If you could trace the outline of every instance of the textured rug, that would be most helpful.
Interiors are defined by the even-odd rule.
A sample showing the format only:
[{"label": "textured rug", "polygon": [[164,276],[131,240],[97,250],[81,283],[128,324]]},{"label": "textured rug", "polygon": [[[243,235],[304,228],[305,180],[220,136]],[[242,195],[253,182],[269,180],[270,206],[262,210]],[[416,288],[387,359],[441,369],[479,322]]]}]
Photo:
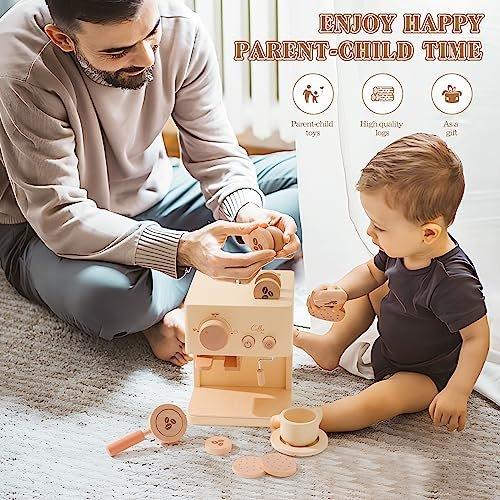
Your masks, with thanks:
[{"label": "textured rug", "polygon": [[[231,471],[231,462],[242,455],[271,452],[268,429],[189,427],[180,445],[165,448],[150,439],[113,459],[105,453],[105,443],[145,424],[148,414],[158,404],[172,402],[186,409],[192,383],[191,366],[178,369],[154,359],[141,334],[110,343],[90,338],[64,323],[44,309],[26,302],[0,275],[0,498],[189,498],[206,499],[293,498],[378,499],[401,498],[430,498],[491,499],[500,496],[500,440],[498,407],[474,392],[470,402],[469,424],[464,432],[452,434],[433,428],[426,412],[400,417],[359,432],[330,436],[329,448],[319,456],[299,459],[299,471],[289,479],[276,479],[269,476],[255,480],[237,478]],[[340,370],[328,374],[315,367],[305,354],[297,351],[294,364],[294,401],[298,404],[317,404],[357,392],[369,383]],[[226,435],[236,444],[233,454],[225,457],[208,456],[203,449],[204,438],[219,433]]]}]

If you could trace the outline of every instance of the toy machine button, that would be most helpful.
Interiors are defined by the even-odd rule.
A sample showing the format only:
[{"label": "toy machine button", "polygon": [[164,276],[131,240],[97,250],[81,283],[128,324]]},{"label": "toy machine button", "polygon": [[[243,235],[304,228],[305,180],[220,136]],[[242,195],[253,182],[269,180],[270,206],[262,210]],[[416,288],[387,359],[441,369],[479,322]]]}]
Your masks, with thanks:
[{"label": "toy machine button", "polygon": [[254,346],[255,344],[255,340],[252,336],[246,335],[248,336],[243,337],[242,342],[244,347],[246,348],[250,348]]},{"label": "toy machine button", "polygon": [[207,349],[211,351],[217,351],[221,349],[226,345],[228,341],[230,328],[229,325],[222,320],[216,319],[206,320],[202,325],[201,324],[199,338],[201,344]]},{"label": "toy machine button", "polygon": [[268,336],[262,340],[263,345],[266,349],[270,349],[274,348],[276,344],[276,340],[274,337]]}]

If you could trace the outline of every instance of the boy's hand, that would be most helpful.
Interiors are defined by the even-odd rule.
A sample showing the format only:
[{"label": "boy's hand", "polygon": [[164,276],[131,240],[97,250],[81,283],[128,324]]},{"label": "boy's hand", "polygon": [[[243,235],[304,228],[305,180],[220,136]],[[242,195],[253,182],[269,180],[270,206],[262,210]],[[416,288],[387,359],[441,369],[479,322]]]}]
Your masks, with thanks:
[{"label": "boy's hand", "polygon": [[314,289],[307,299],[307,304],[309,312],[311,315],[320,319],[337,322],[342,320],[345,315],[345,311],[343,307],[348,298],[347,293],[339,286],[332,284],[324,284]]},{"label": "boy's hand", "polygon": [[429,413],[435,426],[446,426],[449,431],[461,431],[465,428],[467,417],[467,403],[469,395],[463,392],[446,387],[437,394],[429,406]]}]

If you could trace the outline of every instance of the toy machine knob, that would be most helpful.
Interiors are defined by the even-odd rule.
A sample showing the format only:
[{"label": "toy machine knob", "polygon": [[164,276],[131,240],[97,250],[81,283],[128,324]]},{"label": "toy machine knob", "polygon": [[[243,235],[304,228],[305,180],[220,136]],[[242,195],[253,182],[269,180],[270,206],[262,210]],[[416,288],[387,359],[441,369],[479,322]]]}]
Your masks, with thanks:
[{"label": "toy machine knob", "polygon": [[246,348],[250,348],[254,346],[255,345],[255,341],[254,337],[248,335],[244,337],[243,336],[242,342],[244,347]]},{"label": "toy machine knob", "polygon": [[225,321],[218,319],[211,319],[204,322],[199,329],[199,339],[201,344],[207,349],[211,351],[217,351],[223,348],[227,344],[230,333],[230,326]]},{"label": "toy machine knob", "polygon": [[266,336],[262,341],[263,345],[265,348],[270,350],[271,349],[276,345],[276,340],[275,338],[271,336]]}]

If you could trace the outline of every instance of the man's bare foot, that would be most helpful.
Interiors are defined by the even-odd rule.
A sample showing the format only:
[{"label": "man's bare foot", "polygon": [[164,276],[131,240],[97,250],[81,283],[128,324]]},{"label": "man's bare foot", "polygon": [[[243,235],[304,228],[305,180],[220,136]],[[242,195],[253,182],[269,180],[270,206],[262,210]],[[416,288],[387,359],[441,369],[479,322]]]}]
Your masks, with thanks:
[{"label": "man's bare foot", "polygon": [[168,312],[161,321],[149,328],[143,331],[144,334],[155,356],[161,360],[168,361],[177,366],[182,366],[193,359],[185,353],[184,339],[185,341],[185,325],[184,310],[180,308]]},{"label": "man's bare foot", "polygon": [[328,333],[324,335],[313,334],[294,328],[294,333],[293,344],[306,352],[313,358],[320,368],[330,371],[336,368],[339,364],[342,353],[332,340],[331,335]]}]

